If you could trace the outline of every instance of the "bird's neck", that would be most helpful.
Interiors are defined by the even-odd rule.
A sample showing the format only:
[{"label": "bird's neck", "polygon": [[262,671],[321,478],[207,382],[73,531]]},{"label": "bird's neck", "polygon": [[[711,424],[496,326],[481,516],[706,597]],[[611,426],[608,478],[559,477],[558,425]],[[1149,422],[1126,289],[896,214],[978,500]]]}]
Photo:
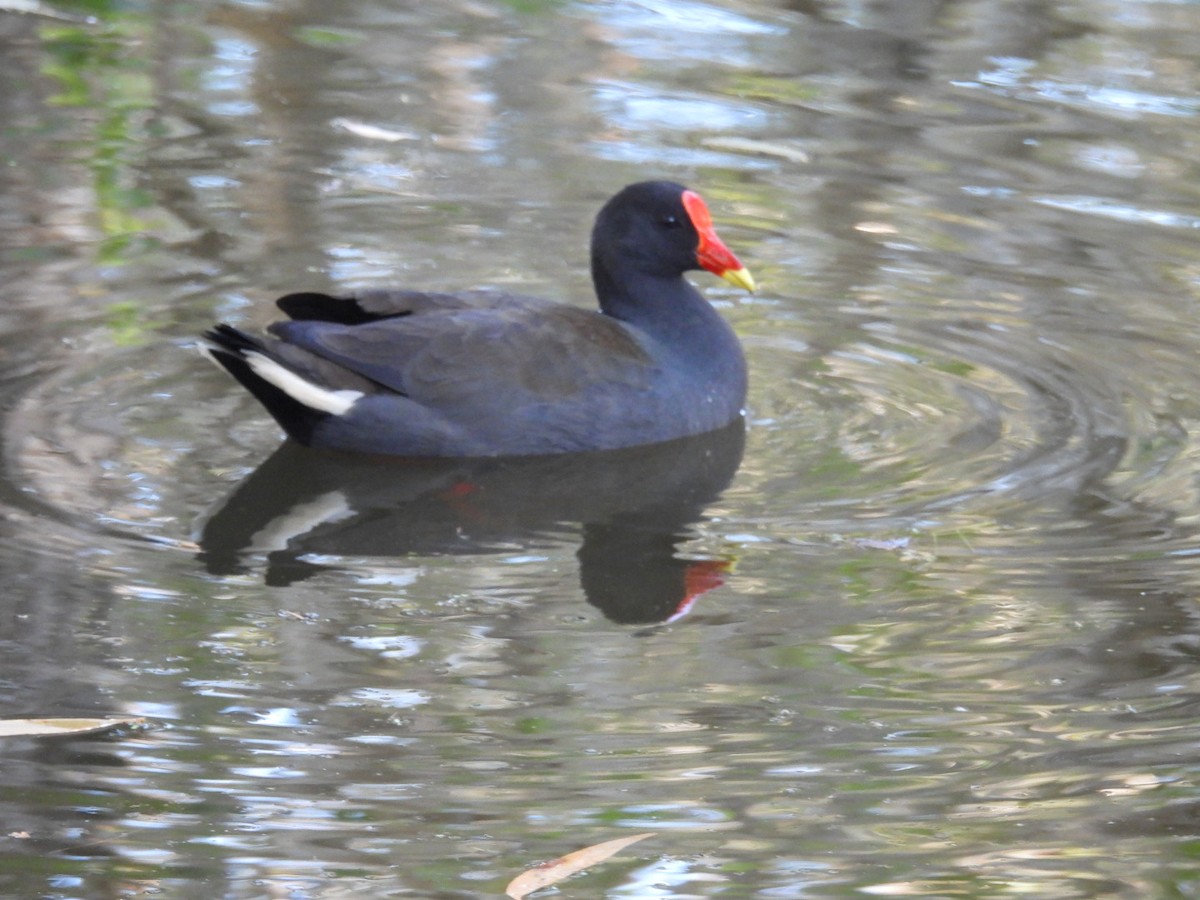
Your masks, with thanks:
[{"label": "bird's neck", "polygon": [[648,275],[636,272],[623,272],[617,277],[602,265],[593,265],[593,279],[601,310],[604,314],[649,331],[657,331],[657,325],[675,332],[697,328],[711,327],[714,320],[720,321],[720,316],[689,282],[681,276],[665,277]]},{"label": "bird's neck", "polygon": [[740,343],[731,326],[693,286],[682,277],[661,278],[625,273],[619,281],[594,267],[593,272],[602,313],[636,329],[675,357],[680,368],[694,373],[696,385],[705,380],[719,384],[740,404],[745,395],[747,378],[746,365]]}]

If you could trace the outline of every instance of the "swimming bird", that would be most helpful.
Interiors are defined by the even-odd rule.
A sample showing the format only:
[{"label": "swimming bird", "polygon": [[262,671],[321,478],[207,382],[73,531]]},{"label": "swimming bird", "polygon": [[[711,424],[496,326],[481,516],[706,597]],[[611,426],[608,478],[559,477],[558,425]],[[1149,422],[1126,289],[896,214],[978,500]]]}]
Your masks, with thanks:
[{"label": "swimming bird", "polygon": [[591,234],[591,273],[600,309],[593,310],[497,290],[478,289],[455,293],[375,288],[340,297],[312,292],[292,293],[276,301],[289,320],[273,323],[261,337],[222,323],[206,333],[202,350],[236,378],[298,443],[318,448],[413,457],[462,457],[536,455],[605,450],[671,440],[722,428],[741,416],[747,388],[746,362],[734,330],[684,277],[685,272],[703,268],[748,291],[756,289],[752,276],[716,234],[707,205],[697,193],[670,181],[648,181],[626,186],[600,209]]}]

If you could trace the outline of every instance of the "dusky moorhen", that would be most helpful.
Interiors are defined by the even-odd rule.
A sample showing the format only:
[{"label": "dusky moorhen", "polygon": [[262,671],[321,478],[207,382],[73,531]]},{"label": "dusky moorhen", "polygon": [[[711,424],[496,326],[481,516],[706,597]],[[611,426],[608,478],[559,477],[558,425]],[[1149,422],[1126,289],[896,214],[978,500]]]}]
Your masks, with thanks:
[{"label": "dusky moorhen", "polygon": [[627,186],[606,203],[596,218],[591,241],[591,269],[600,309],[595,311],[495,290],[437,293],[406,290],[365,290],[348,297],[293,292],[276,302],[290,320],[269,325],[268,336],[253,336],[223,323],[205,334],[204,351],[251,392],[294,440],[311,447],[415,457],[457,457],[535,455],[610,449],[670,440],[719,428],[741,416],[747,381],[745,359],[733,329],[682,275],[700,267],[753,292],[753,277],[717,236],[701,196],[672,181],[648,181]]}]

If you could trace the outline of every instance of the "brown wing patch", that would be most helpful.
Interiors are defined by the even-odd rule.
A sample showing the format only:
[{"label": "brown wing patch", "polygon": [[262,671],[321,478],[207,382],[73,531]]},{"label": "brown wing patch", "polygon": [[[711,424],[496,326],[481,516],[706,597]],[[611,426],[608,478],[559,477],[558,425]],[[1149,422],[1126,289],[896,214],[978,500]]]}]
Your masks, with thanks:
[{"label": "brown wing patch", "polygon": [[431,303],[430,308],[354,325],[313,322],[286,322],[273,324],[269,331],[369,380],[436,408],[479,408],[485,398],[494,407],[507,408],[571,398],[604,385],[623,385],[638,390],[649,384],[656,367],[634,333],[621,323],[598,312],[509,295],[487,294],[487,304],[504,297],[501,305],[474,305],[447,308],[432,302],[433,295],[420,295]]},{"label": "brown wing patch", "polygon": [[466,313],[455,317],[461,327],[449,332],[437,330],[411,359],[405,377],[415,399],[428,392],[434,402],[452,402],[455,396],[478,398],[481,392],[495,391],[498,400],[513,403],[539,402],[571,397],[599,384],[618,382],[646,383],[653,368],[651,358],[625,326],[597,312],[561,306],[545,306],[534,316],[493,312],[477,316]]}]

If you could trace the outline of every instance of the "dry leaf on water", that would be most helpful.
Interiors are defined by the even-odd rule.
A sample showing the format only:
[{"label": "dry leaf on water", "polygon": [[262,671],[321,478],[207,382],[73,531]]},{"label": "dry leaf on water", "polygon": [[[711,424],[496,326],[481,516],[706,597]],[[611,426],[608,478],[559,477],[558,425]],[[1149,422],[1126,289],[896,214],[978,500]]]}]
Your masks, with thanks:
[{"label": "dry leaf on water", "polygon": [[0,737],[44,737],[75,736],[99,733],[123,726],[140,725],[145,723],[144,719],[139,717],[107,718],[26,718],[0,719]]},{"label": "dry leaf on water", "polygon": [[567,854],[559,858],[525,871],[510,882],[506,889],[506,895],[513,900],[520,900],[535,891],[558,882],[573,874],[589,867],[610,857],[631,844],[652,836],[657,833],[649,832],[616,839],[590,846]]}]

